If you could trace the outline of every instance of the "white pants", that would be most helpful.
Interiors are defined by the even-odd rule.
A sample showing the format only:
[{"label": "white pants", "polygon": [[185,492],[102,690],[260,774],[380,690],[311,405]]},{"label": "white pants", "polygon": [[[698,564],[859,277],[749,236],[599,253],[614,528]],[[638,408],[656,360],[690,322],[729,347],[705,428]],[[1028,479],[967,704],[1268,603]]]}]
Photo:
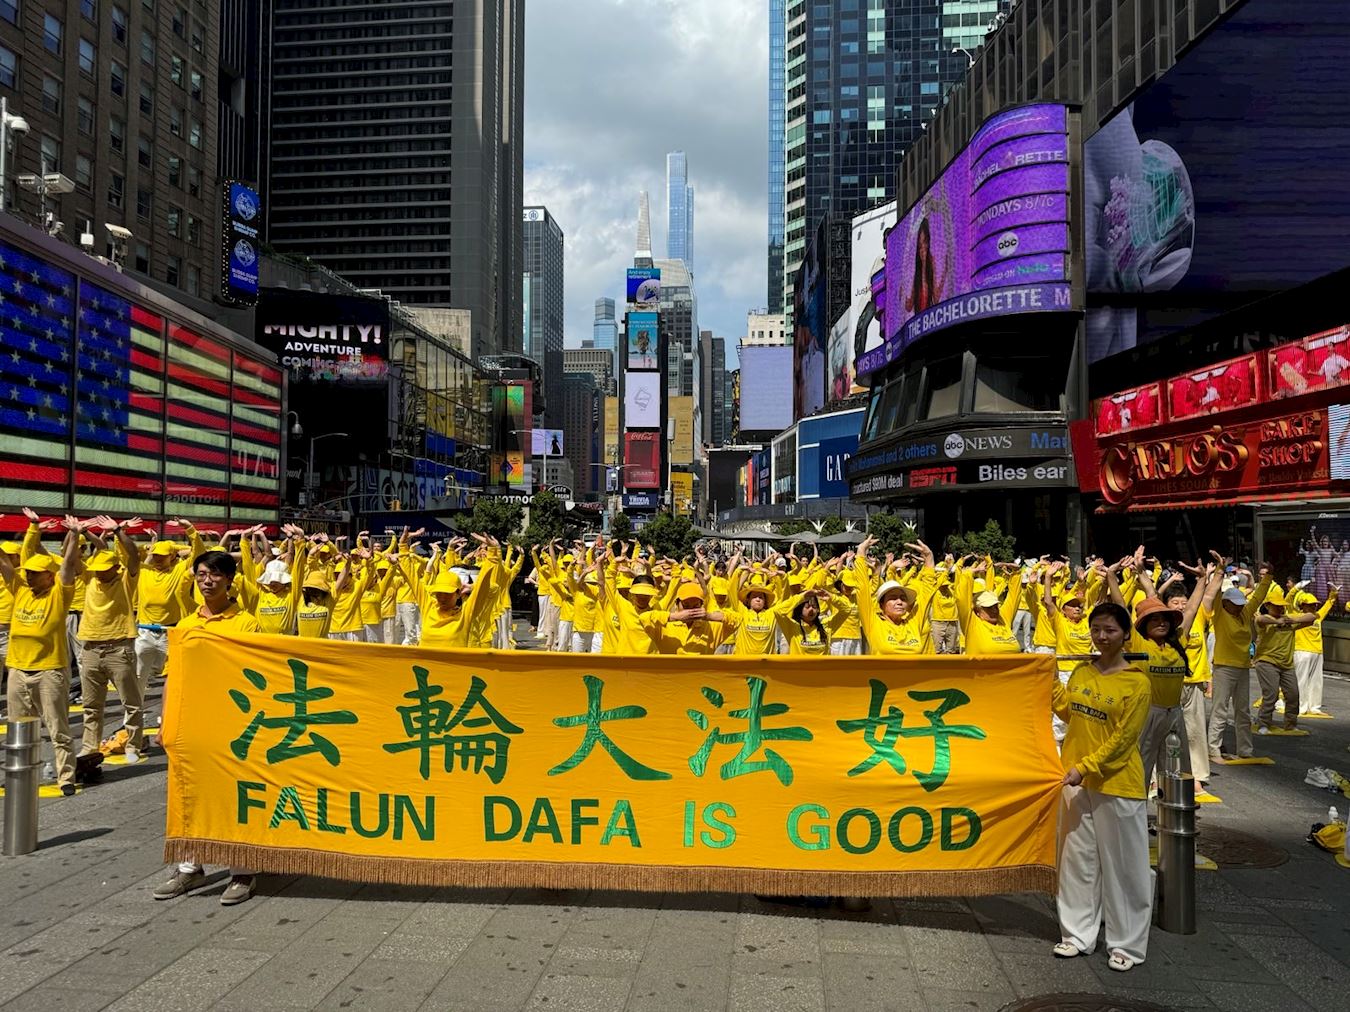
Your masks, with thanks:
[{"label": "white pants", "polygon": [[603,634],[599,632],[584,633],[580,632],[573,632],[570,652],[577,653],[600,653],[603,640]]},{"label": "white pants", "polygon": [[78,661],[81,651],[81,644],[77,636],[77,632],[81,619],[81,612],[67,612],[66,623],[67,638],[72,676],[78,665]]},{"label": "white pants", "polygon": [[1192,774],[1200,784],[1209,782],[1210,777],[1210,768],[1206,729],[1205,698],[1201,684],[1188,684],[1183,687],[1182,708]]},{"label": "white pants", "polygon": [[1138,964],[1146,959],[1153,891],[1153,873],[1149,865],[1149,847],[1145,801],[1104,795],[1084,787],[1063,787],[1059,823],[1059,883],[1057,905],[1062,937],[1085,953],[1093,952],[1104,919],[1107,951],[1120,950]]},{"label": "white pants", "polygon": [[327,635],[330,640],[357,642],[364,642],[366,638],[366,633],[364,628],[358,631],[338,632],[331,632]]},{"label": "white pants", "polygon": [[364,625],[364,641],[372,643],[384,643],[382,625],[379,623],[368,623]]},{"label": "white pants", "polygon": [[167,632],[158,632],[139,628],[134,649],[137,668],[137,677],[143,699],[147,699],[147,689],[151,679],[162,675],[167,658]]},{"label": "white pants", "polygon": [[861,643],[859,639],[838,638],[830,641],[830,655],[835,656],[857,656],[861,654]]},{"label": "white pants", "polygon": [[724,655],[730,655],[734,653],[735,643],[724,643],[716,648],[715,654]]},{"label": "white pants", "polygon": [[386,618],[382,618],[380,624],[380,637],[377,641],[387,644],[395,644],[399,642],[395,637],[395,617],[391,616]]},{"label": "white pants", "polygon": [[536,633],[542,641],[542,648],[547,651],[552,650],[556,639],[558,616],[558,611],[552,600],[551,595],[538,594],[539,619]]},{"label": "white pants", "polygon": [[555,647],[556,652],[571,652],[573,644],[573,622],[570,620],[562,620],[560,619],[558,623]]},{"label": "white pants", "polygon": [[1187,732],[1183,717],[1182,706],[1172,707],[1151,706],[1139,742],[1139,747],[1144,770],[1144,782],[1147,790],[1155,770],[1165,770],[1166,760],[1166,739],[1169,732],[1175,731],[1181,740],[1180,762],[1182,773],[1192,773]]},{"label": "white pants", "polygon": [[1302,714],[1321,712],[1323,693],[1323,656],[1322,652],[1304,651],[1294,651],[1294,668],[1298,684]]},{"label": "white pants", "polygon": [[1018,609],[1015,614],[1012,626],[1012,630],[1020,645],[1023,652],[1029,652],[1033,628],[1032,616],[1028,609]]},{"label": "white pants", "polygon": [[[1052,713],[1052,731],[1057,747],[1061,747],[1067,732],[1067,722]],[[1070,672],[1058,671],[1058,677],[1061,684],[1067,686]],[[1043,652],[1044,648],[1037,648],[1037,652]]]},{"label": "white pants", "polygon": [[396,604],[396,617],[402,628],[402,645],[417,645],[420,641],[420,608],[415,602],[401,602]]}]

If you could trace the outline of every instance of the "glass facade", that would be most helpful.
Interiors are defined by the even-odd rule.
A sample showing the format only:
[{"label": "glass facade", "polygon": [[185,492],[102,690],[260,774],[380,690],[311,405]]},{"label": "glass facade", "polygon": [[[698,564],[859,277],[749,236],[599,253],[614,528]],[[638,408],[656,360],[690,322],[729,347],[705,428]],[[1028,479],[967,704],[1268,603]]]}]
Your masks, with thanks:
[{"label": "glass facade", "polygon": [[769,97],[768,246],[768,270],[767,307],[776,312],[784,309],[783,286],[785,148],[786,54],[786,0],[769,0]]},{"label": "glass facade", "polygon": [[618,326],[616,318],[615,300],[610,298],[601,298],[596,300],[592,336],[593,344],[596,349],[610,350],[613,363],[613,377],[617,382],[618,374],[617,342]]},{"label": "glass facade", "polygon": [[563,361],[564,327],[564,233],[545,207],[533,206],[524,208],[524,289],[523,296],[524,318],[524,353],[541,364],[543,379],[543,404],[535,403],[535,410],[544,415],[547,428],[561,427],[564,365]]},{"label": "glass facade", "polygon": [[682,150],[667,154],[667,188],[668,210],[667,255],[669,259],[683,261],[689,270],[693,272],[693,230],[694,190],[688,184],[688,168],[686,155]]}]

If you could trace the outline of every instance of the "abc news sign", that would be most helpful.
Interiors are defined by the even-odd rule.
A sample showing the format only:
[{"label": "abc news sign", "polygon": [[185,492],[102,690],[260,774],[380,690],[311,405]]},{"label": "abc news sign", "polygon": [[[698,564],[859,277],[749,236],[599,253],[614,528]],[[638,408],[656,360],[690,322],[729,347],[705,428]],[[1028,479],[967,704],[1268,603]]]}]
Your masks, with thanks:
[{"label": "abc news sign", "polygon": [[1070,441],[1065,427],[966,429],[917,436],[873,449],[861,448],[846,464],[848,479],[853,480],[876,474],[968,460],[994,460],[1061,456],[1070,453]]}]

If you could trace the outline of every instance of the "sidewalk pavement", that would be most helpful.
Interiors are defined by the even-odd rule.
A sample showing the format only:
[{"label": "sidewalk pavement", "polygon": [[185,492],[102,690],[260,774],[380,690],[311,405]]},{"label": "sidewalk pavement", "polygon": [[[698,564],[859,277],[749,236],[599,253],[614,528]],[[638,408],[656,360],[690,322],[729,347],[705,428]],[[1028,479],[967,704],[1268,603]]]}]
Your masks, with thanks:
[{"label": "sidewalk pavement", "polygon": [[1153,930],[1148,962],[1125,974],[1108,971],[1105,953],[1061,962],[1049,953],[1058,936],[1051,900],[1034,895],[924,901],[875,900],[866,914],[768,903],[751,896],[386,887],[289,876],[262,876],[256,898],[232,909],[217,904],[225,873],[190,897],[155,903],[150,890],[163,879],[164,757],[161,752],[136,767],[109,767],[103,782],[72,798],[41,802],[41,847],[34,855],[0,861],[0,1010],[193,1010],[424,1009],[490,1012],[529,1008],[587,1012],[866,1010],[997,1010],[1026,997],[1083,992],[1181,1009],[1290,1010],[1345,1008],[1350,998],[1350,874],[1303,840],[1311,823],[1323,820],[1331,803],[1345,813],[1350,800],[1302,784],[1308,766],[1350,769],[1350,682],[1328,679],[1326,696],[1336,720],[1309,722],[1310,738],[1257,739],[1276,766],[1218,769],[1212,787],[1226,803],[1202,808],[1202,825],[1240,829],[1288,852],[1288,862],[1271,869],[1229,868],[1198,875],[1199,933],[1180,937]]}]

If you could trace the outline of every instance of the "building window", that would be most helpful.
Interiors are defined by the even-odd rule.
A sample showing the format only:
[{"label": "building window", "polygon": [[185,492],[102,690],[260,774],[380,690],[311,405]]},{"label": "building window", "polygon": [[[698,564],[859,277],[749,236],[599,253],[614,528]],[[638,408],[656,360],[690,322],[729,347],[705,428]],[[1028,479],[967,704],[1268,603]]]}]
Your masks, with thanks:
[{"label": "building window", "polygon": [[199,72],[193,71],[190,76],[191,80],[191,84],[190,93],[193,99],[199,101],[203,100],[203,75]]},{"label": "building window", "polygon": [[202,147],[202,125],[194,119],[190,122],[189,135],[189,142],[192,147],[200,150]]},{"label": "building window", "polygon": [[135,270],[142,274],[149,275],[151,267],[150,251],[147,243],[139,241],[135,244],[134,258]]},{"label": "building window", "polygon": [[188,184],[187,189],[190,196],[195,197],[200,197],[201,191],[201,181],[202,177],[200,168],[190,165],[187,170]]},{"label": "building window", "polygon": [[172,255],[168,257],[165,279],[170,285],[179,286],[182,272],[182,258]]},{"label": "building window", "polygon": [[60,19],[51,14],[45,14],[44,20],[43,45],[50,52],[58,55],[61,51],[62,45],[63,23]]},{"label": "building window", "polygon": [[109,123],[110,147],[117,152],[125,152],[125,124],[123,120],[117,117],[111,117]]},{"label": "building window", "polygon": [[153,115],[153,91],[151,85],[147,82],[142,81],[140,85],[139,94],[139,105],[141,113],[147,116]]},{"label": "building window", "polygon": [[115,60],[111,62],[110,71],[111,90],[114,95],[121,96],[125,96],[126,88],[127,72],[125,66]]},{"label": "building window", "polygon": [[0,0],[0,17],[12,24],[17,26],[19,22],[18,7],[16,0]]},{"label": "building window", "polygon": [[42,91],[42,106],[44,111],[56,115],[60,115],[61,103],[61,82],[49,76],[44,76]]},{"label": "building window", "polygon": [[40,149],[44,172],[59,172],[61,168],[61,144],[57,139],[48,135],[44,135],[41,140]]},{"label": "building window", "polygon": [[81,37],[78,44],[78,62],[80,71],[91,76],[95,73],[96,55],[96,48],[94,43]]},{"label": "building window", "polygon": [[197,267],[189,265],[186,270],[185,283],[185,289],[188,294],[195,296],[199,295],[200,285],[200,272]]},{"label": "building window", "polygon": [[172,206],[168,209],[166,218],[167,222],[167,228],[169,235],[180,239],[182,235],[182,210]]},{"label": "building window", "polygon": [[179,56],[175,54],[171,54],[171,82],[179,87],[183,87],[183,76],[184,66],[183,59]]},{"label": "building window", "polygon": [[202,31],[199,26],[193,24],[191,31],[190,45],[193,50],[199,54],[203,53],[204,48]]},{"label": "building window", "polygon": [[186,238],[187,242],[193,245],[198,245],[200,240],[200,222],[198,218],[189,212],[186,216]]},{"label": "building window", "polygon": [[137,215],[139,219],[147,221],[151,219],[153,206],[152,203],[152,195],[151,191],[142,188],[138,188],[137,193]]},{"label": "building window", "polygon": [[77,100],[77,125],[80,135],[93,136],[95,129],[95,109],[92,101],[81,95]]},{"label": "building window", "polygon": [[93,21],[97,21],[97,4],[96,0],[81,0],[80,8],[83,16],[87,19]]},{"label": "building window", "polygon": [[143,63],[153,66],[155,62],[155,47],[154,38],[149,30],[143,30],[141,41],[141,58]]},{"label": "building window", "polygon": [[149,169],[153,169],[153,143],[147,138],[142,136],[138,138],[138,162],[141,167]]},{"label": "building window", "polygon": [[92,163],[90,159],[83,155],[77,155],[76,164],[75,179],[77,186],[86,191],[92,188]]},{"label": "building window", "polygon": [[169,127],[171,135],[178,137],[182,137],[183,125],[183,110],[176,107],[171,107]]},{"label": "building window", "polygon": [[112,9],[112,34],[115,41],[125,45],[127,38],[127,14],[121,7],[114,5]]},{"label": "building window", "polygon": [[182,165],[181,158],[171,155],[168,159],[168,180],[171,185],[181,188],[182,184],[182,176],[181,169]]},{"label": "building window", "polygon": [[115,208],[122,209],[124,202],[125,181],[121,175],[112,172],[110,176],[107,197],[108,204]]},{"label": "building window", "polygon": [[16,88],[18,59],[16,55],[6,47],[0,46],[0,84],[11,89]]},{"label": "building window", "polygon": [[188,16],[186,9],[181,6],[175,6],[172,16],[172,30],[174,34],[180,38],[186,39]]}]

